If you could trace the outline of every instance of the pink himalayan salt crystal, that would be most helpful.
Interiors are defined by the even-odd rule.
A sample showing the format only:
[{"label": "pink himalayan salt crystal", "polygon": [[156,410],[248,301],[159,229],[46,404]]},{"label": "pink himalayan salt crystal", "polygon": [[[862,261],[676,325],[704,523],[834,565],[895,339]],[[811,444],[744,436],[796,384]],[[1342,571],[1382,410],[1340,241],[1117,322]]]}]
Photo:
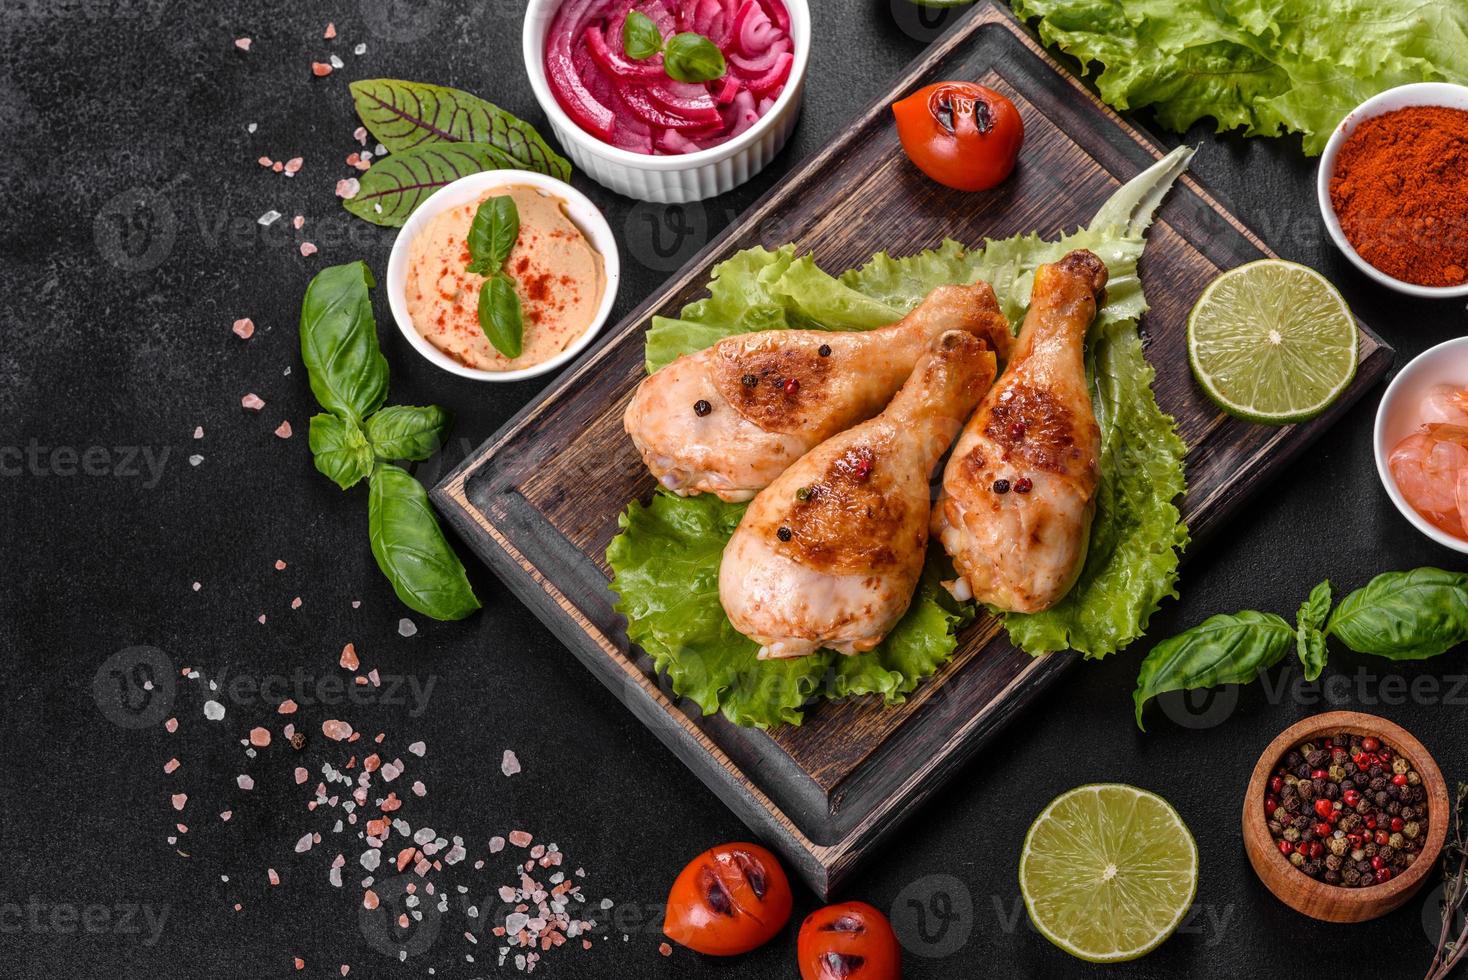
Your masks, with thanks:
[{"label": "pink himalayan salt crystal", "polygon": [[252,319],[248,317],[243,317],[234,321],[232,328],[233,333],[241,339],[248,339],[253,336],[255,329],[255,325]]},{"label": "pink himalayan salt crystal", "polygon": [[271,742],[271,734],[269,730],[262,727],[255,727],[250,731],[249,740],[251,745],[257,747],[268,747]]},{"label": "pink himalayan salt crystal", "polygon": [[286,561],[278,559],[274,563],[274,568],[278,571],[284,570],[288,567]]},{"label": "pink himalayan salt crystal", "polygon": [[501,769],[504,776],[509,777],[519,773],[522,771],[519,761],[514,751],[508,749],[503,752]]},{"label": "pink himalayan salt crystal", "polygon": [[514,830],[508,836],[508,840],[510,844],[521,848],[528,847],[533,839],[532,835],[524,831]]},{"label": "pink himalayan salt crystal", "polygon": [[294,157],[285,162],[284,168],[284,172],[290,174],[294,174],[300,171],[303,165],[303,157]]},{"label": "pink himalayan salt crystal", "polygon": [[489,842],[489,849],[491,854],[496,854],[504,849],[506,842],[504,838],[499,836],[494,836]]},{"label": "pink himalayan salt crystal", "polygon": [[324,736],[335,741],[341,741],[350,737],[352,733],[352,727],[347,723],[341,720],[329,719],[322,723],[322,731]]},{"label": "pink himalayan salt crystal", "polygon": [[254,782],[253,778],[246,774],[242,774],[237,777],[237,784],[241,790],[247,791],[252,790],[254,786]]},{"label": "pink himalayan salt crystal", "polygon": [[302,242],[299,248],[300,254],[304,257],[308,257],[317,253],[318,249],[316,245],[310,242]]},{"label": "pink himalayan salt crystal", "polygon": [[252,43],[252,39],[247,36],[236,38],[234,44],[239,50],[246,51],[250,50]]},{"label": "pink himalayan salt crystal", "polygon": [[293,217],[292,223],[293,227],[298,230],[304,226],[305,220],[304,216],[299,214]]},{"label": "pink himalayan salt crystal", "polygon": [[220,817],[221,821],[227,822],[231,819],[232,815],[232,811],[227,810],[220,813]]},{"label": "pink himalayan salt crystal", "polygon": [[337,35],[337,31],[334,23],[329,22],[326,27],[323,36],[326,39],[334,39]]},{"label": "pink himalayan salt crystal", "polygon": [[287,439],[291,438],[293,434],[293,430],[290,421],[286,420],[281,422],[279,426],[274,430],[274,434],[279,438],[283,439]]},{"label": "pink himalayan salt crystal", "polygon": [[301,597],[294,597],[291,603],[291,608],[294,610],[298,609],[303,605]]},{"label": "pink himalayan salt crystal", "polygon": [[252,392],[242,397],[241,402],[242,408],[252,411],[260,411],[265,406],[265,402],[256,394]]},{"label": "pink himalayan salt crystal", "polygon": [[187,794],[181,793],[171,795],[171,800],[173,808],[177,811],[182,811],[187,803]]},{"label": "pink himalayan salt crystal", "polygon": [[359,666],[359,661],[353,643],[347,643],[342,650],[339,663],[342,668],[348,670],[356,670]]},{"label": "pink himalayan salt crystal", "polygon": [[365,126],[359,126],[354,131],[353,136],[361,145],[365,146],[367,142],[368,133]]},{"label": "pink himalayan salt crystal", "polygon": [[278,873],[272,868],[267,869],[268,880],[272,886],[278,886],[280,883],[280,879]]},{"label": "pink himalayan salt crystal", "polygon": [[281,714],[294,714],[298,709],[298,704],[291,699],[287,699],[279,705],[277,711]]},{"label": "pink himalayan salt crystal", "polygon": [[173,733],[178,730],[179,724],[176,717],[171,717],[166,720],[164,727],[169,733]]},{"label": "pink himalayan salt crystal", "polygon": [[296,785],[301,785],[305,783],[309,777],[308,771],[302,767],[295,767],[294,774]]},{"label": "pink himalayan salt crystal", "polygon": [[331,65],[327,63],[317,62],[313,62],[311,66],[312,73],[317,77],[324,77],[330,74],[333,70]]},{"label": "pink himalayan salt crystal", "polygon": [[340,179],[337,183],[335,190],[336,196],[345,200],[349,200],[355,197],[360,191],[360,181],[354,177]]},{"label": "pink himalayan salt crystal", "polygon": [[179,768],[181,764],[176,758],[172,758],[164,765],[164,770],[166,774],[171,774]]}]

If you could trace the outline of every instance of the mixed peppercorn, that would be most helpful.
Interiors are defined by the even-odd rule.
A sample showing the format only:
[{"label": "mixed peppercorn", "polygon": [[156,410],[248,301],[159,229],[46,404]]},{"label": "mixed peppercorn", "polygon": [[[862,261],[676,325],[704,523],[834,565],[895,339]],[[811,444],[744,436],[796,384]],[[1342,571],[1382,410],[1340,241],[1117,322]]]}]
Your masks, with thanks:
[{"label": "mixed peppercorn", "polygon": [[1268,781],[1264,805],[1268,827],[1281,854],[1306,875],[1334,886],[1361,887],[1386,883],[1412,865],[1420,854],[1427,837],[1428,816],[1425,787],[1408,760],[1375,737],[1342,733],[1317,743],[1307,742],[1288,752]]}]

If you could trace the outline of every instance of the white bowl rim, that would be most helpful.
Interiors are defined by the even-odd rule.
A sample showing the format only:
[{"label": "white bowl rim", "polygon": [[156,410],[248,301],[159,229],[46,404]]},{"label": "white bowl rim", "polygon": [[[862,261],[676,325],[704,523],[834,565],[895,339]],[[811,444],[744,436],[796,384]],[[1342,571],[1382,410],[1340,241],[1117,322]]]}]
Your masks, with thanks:
[{"label": "white bowl rim", "polygon": [[1435,542],[1460,553],[1468,554],[1468,540],[1458,538],[1434,526],[1406,500],[1390,470],[1389,460],[1393,447],[1386,445],[1386,428],[1391,407],[1411,377],[1437,361],[1455,355],[1463,358],[1464,372],[1468,376],[1468,337],[1458,337],[1439,344],[1418,355],[1400,369],[1386,389],[1378,406],[1373,431],[1373,449],[1378,476],[1389,497],[1400,512],[1417,530]]},{"label": "white bowl rim", "polygon": [[[811,45],[812,23],[807,0],[781,0],[791,17],[791,34],[795,49],[790,74],[775,104],[749,129],[725,143],[692,153],[655,155],[638,153],[608,144],[587,132],[560,106],[546,79],[543,56],[546,36],[555,11],[565,0],[528,0],[522,35],[522,53],[532,90],[539,104],[564,139],[573,140],[586,151],[605,160],[644,171],[667,172],[689,170],[731,158],[756,142],[783,114],[802,85],[807,68]],[[542,8],[552,8],[544,26],[538,31],[534,29],[535,14]],[[804,43],[798,35],[803,30]]]},{"label": "white bowl rim", "polygon": [[1442,98],[1448,95],[1462,104],[1452,107],[1468,109],[1468,86],[1449,82],[1414,82],[1390,88],[1367,99],[1348,113],[1335,128],[1321,156],[1317,177],[1317,199],[1326,228],[1333,241],[1351,262],[1375,281],[1405,294],[1421,298],[1442,299],[1468,296],[1468,282],[1454,286],[1435,287],[1405,282],[1378,269],[1359,255],[1346,237],[1330,200],[1329,183],[1341,145],[1363,120],[1408,106],[1443,105]]},{"label": "white bowl rim", "polygon": [[[438,367],[461,377],[490,382],[512,382],[545,375],[569,363],[591,344],[608,320],[617,296],[620,277],[620,256],[613,232],[601,210],[579,190],[553,177],[530,171],[502,169],[472,173],[449,183],[422,202],[399,231],[391,248],[385,282],[390,308],[400,330],[417,352]],[[492,371],[470,367],[451,358],[415,329],[407,308],[405,291],[409,245],[426,223],[444,211],[481,195],[484,191],[512,185],[529,185],[565,200],[568,215],[602,256],[606,282],[602,299],[589,327],[562,352],[536,365],[507,371]]]}]

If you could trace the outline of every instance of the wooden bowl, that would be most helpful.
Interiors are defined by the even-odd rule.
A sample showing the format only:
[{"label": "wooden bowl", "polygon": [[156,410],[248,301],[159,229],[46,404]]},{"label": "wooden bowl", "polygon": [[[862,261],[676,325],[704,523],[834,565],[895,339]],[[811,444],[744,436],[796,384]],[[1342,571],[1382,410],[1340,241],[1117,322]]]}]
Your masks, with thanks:
[{"label": "wooden bowl", "polygon": [[[1411,898],[1437,869],[1451,816],[1448,789],[1438,766],[1422,744],[1401,727],[1385,719],[1360,712],[1335,711],[1305,719],[1286,729],[1269,744],[1254,767],[1243,804],[1243,839],[1248,857],[1259,878],[1277,898],[1297,911],[1319,920],[1344,923],[1371,920],[1395,909]],[[1384,884],[1353,888],[1317,881],[1294,867],[1279,851],[1268,828],[1263,806],[1268,780],[1284,755],[1300,744],[1341,733],[1376,737],[1410,762],[1426,790],[1429,828],[1423,851],[1406,871]]]}]

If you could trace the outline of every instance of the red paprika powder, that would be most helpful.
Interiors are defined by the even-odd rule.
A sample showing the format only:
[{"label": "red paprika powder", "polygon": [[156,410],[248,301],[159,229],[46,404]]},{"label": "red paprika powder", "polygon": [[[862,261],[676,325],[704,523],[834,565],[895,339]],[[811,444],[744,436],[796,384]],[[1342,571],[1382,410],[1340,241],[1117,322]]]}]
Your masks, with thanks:
[{"label": "red paprika powder", "polygon": [[1364,260],[1395,279],[1426,286],[1453,286],[1468,282],[1468,111],[1436,106],[1407,107],[1364,120],[1342,144],[1330,182],[1330,197],[1347,239]]}]

